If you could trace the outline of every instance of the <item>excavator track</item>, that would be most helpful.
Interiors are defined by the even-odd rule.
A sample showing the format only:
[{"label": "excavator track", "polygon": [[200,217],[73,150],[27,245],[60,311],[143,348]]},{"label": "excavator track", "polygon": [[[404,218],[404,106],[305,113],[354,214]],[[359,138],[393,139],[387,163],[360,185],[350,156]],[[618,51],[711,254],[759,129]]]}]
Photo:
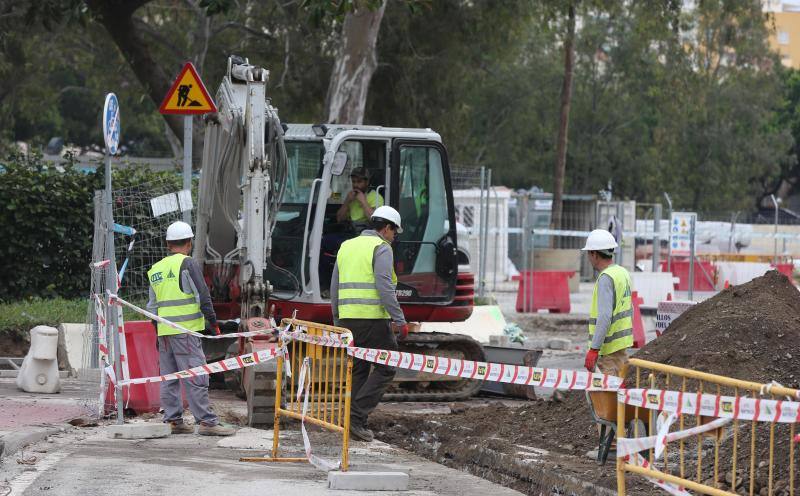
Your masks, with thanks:
[{"label": "excavator track", "polygon": [[[466,399],[476,394],[480,390],[483,380],[452,379],[427,373],[421,373],[397,368],[397,375],[383,397],[383,401],[456,401]],[[430,332],[409,334],[407,339],[399,343],[400,351],[422,354],[478,361],[486,361],[485,353],[481,345],[471,337],[464,335]]]}]

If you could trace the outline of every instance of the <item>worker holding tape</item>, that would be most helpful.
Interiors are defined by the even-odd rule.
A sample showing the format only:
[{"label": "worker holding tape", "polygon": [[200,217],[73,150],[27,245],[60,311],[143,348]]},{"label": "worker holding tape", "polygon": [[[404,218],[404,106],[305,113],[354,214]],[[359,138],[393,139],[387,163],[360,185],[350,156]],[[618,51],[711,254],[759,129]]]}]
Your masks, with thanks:
[{"label": "worker holding tape", "polygon": [[[393,332],[398,332],[402,340],[408,335],[408,327],[395,293],[397,278],[393,268],[393,254],[391,245],[396,235],[402,232],[400,215],[393,207],[379,206],[371,215],[371,228],[364,231],[359,236],[344,242],[338,252],[331,282],[331,304],[335,324],[351,330],[355,346],[391,350],[399,349]],[[367,426],[367,418],[379,403],[388,385],[395,376],[394,368],[381,364],[372,364],[366,360],[355,359],[352,374],[350,433],[353,437],[370,442],[373,438],[373,433]]]},{"label": "worker holding tape", "polygon": [[588,252],[588,258],[594,269],[600,272],[594,288],[590,310],[589,331],[589,349],[585,358],[585,366],[588,371],[594,371],[596,366],[603,374],[618,376],[623,366],[628,360],[626,350],[633,346],[633,311],[631,297],[631,277],[626,269],[614,263],[613,254],[618,245],[613,235],[606,230],[596,229],[590,233],[583,250]]},{"label": "worker holding tape", "polygon": [[[219,335],[219,329],[208,289],[199,266],[191,257],[193,233],[190,225],[184,222],[174,222],[167,228],[166,243],[171,254],[154,264],[148,272],[148,278],[150,283],[148,309],[159,316],[192,331],[202,332],[206,328],[205,319],[209,321],[211,327]],[[227,436],[236,433],[233,429],[220,425],[217,415],[211,411],[208,393],[208,374],[187,379],[160,382],[161,406],[164,412],[164,422],[169,423],[173,434],[194,433],[193,427],[184,423],[180,383],[183,382],[190,409],[199,427],[197,432],[202,435]],[[157,323],[160,374],[164,375],[201,366],[206,364],[200,338],[184,333],[161,322]]]}]

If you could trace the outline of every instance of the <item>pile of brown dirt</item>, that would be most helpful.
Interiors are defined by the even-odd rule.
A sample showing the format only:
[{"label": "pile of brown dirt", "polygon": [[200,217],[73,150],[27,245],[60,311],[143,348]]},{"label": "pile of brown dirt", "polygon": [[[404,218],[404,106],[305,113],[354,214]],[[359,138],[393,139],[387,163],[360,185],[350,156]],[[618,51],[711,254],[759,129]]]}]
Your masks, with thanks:
[{"label": "pile of brown dirt", "polygon": [[[529,495],[554,494],[598,494],[594,489],[581,486],[580,481],[587,481],[607,490],[616,490],[615,459],[610,457],[605,466],[598,466],[595,461],[586,457],[585,452],[597,448],[597,429],[591,421],[583,392],[567,392],[564,402],[535,400],[511,407],[497,401],[481,407],[451,404],[451,414],[433,415],[407,414],[378,410],[370,416],[370,426],[380,440],[414,452],[428,459],[456,469],[465,470],[473,474]],[[628,477],[628,494],[645,495],[660,494],[659,490],[640,478]]]},{"label": "pile of brown dirt", "polygon": [[[708,300],[698,304],[673,321],[662,336],[648,344],[633,356],[637,358],[759,383],[769,383],[774,380],[787,387],[798,388],[800,380],[800,292],[787,277],[775,271],[770,272],[745,284],[728,288]],[[787,493],[789,449],[789,424],[777,424],[775,431],[775,480],[777,484],[776,494]],[[737,463],[737,475],[744,481],[739,493],[749,488],[749,472],[750,422],[740,422]],[[759,422],[756,434],[756,465],[769,459],[769,424]],[[756,494],[766,486],[766,468],[760,467],[754,480]],[[730,459],[732,455],[732,439],[728,439],[720,444],[720,459]],[[704,473],[710,473],[710,460],[704,464]],[[689,390],[696,390],[697,381],[690,381]],[[734,394],[730,388],[723,388],[722,394]],[[723,483],[723,488],[730,490],[730,484]],[[633,377],[628,376],[628,383],[633,384]],[[729,483],[733,474],[726,473]]]},{"label": "pile of brown dirt", "polygon": [[661,337],[651,342],[634,355],[638,358],[766,384],[774,379],[787,387],[797,388],[800,383],[800,300],[800,293],[785,276],[774,270],[741,286],[729,287],[710,299],[698,304],[674,320]]}]

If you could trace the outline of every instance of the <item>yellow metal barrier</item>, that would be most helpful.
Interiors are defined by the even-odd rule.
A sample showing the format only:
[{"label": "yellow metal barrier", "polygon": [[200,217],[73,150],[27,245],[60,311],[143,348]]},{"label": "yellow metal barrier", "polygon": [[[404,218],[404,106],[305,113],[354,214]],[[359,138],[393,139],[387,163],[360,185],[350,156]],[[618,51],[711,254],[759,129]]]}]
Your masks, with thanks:
[{"label": "yellow metal barrier", "polygon": [[[795,424],[733,420],[730,424],[715,431],[675,442],[676,446],[666,446],[661,461],[653,463],[653,449],[649,450],[650,467],[640,466],[633,457],[628,461],[617,457],[618,495],[626,494],[626,472],[677,484],[689,490],[716,496],[744,494],[795,495]],[[786,396],[797,398],[798,391],[793,389],[750,382],[632,358],[620,374],[627,378],[632,367],[635,384],[628,387],[682,391],[684,393],[706,393],[742,397],[781,399]],[[617,437],[626,436],[626,425],[630,422],[633,426],[627,433],[627,437],[640,437],[640,408],[635,409],[633,419],[626,418],[626,404],[617,402]],[[680,430],[707,423],[712,418],[681,414],[678,421]],[[649,436],[655,435],[657,410],[647,410],[650,417],[643,424],[649,425]],[[788,459],[779,460],[775,456],[776,444],[785,446],[788,441]],[[757,448],[759,433],[768,435],[767,456],[759,458],[764,452],[765,442]],[[789,467],[785,479],[776,480],[776,468]],[[758,396],[765,391],[770,392],[765,396]]]},{"label": "yellow metal barrier", "polygon": [[[279,445],[280,421],[282,416],[299,420],[303,419],[303,398],[298,399],[298,384],[301,368],[305,358],[309,357],[308,374],[305,380],[308,386],[309,402],[304,421],[309,424],[317,425],[329,431],[342,433],[341,470],[347,471],[349,463],[349,441],[351,392],[352,357],[348,355],[346,349],[307,343],[302,341],[292,340],[286,343],[280,342],[281,347],[286,345],[288,356],[277,358],[276,399],[272,456],[260,458],[241,458],[240,461],[273,462],[299,462],[308,461],[308,457],[278,457]],[[282,327],[291,322],[293,331],[303,328],[308,335],[321,337],[330,334],[349,333],[348,329],[295,319],[283,319]],[[288,360],[291,370],[291,378],[284,384],[284,360]]]}]

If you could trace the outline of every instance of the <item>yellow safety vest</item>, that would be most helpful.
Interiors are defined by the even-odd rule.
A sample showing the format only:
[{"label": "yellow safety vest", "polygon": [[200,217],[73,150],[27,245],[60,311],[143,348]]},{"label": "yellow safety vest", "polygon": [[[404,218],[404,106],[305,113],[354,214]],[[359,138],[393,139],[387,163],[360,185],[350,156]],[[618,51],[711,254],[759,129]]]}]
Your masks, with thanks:
[{"label": "yellow safety vest", "polygon": [[[368,219],[361,203],[357,201],[352,201],[349,205],[349,210],[350,220],[353,222],[366,221]],[[375,207],[383,205],[383,198],[374,190],[367,192],[366,198],[367,204],[374,209]]]},{"label": "yellow safety vest", "polygon": [[[197,295],[183,292],[180,287],[180,271],[183,260],[188,257],[183,254],[176,254],[166,257],[152,266],[148,273],[148,279],[156,297],[158,315],[172,322],[178,323],[182,326],[193,331],[203,331],[206,326]],[[157,326],[158,336],[176,335],[182,332],[159,322]]]},{"label": "yellow safety vest", "polygon": [[[631,279],[628,271],[619,265],[613,264],[604,270],[598,278],[605,274],[612,278],[614,286],[616,299],[611,318],[611,323],[599,352],[600,355],[607,355],[633,346],[633,310],[631,298]],[[592,338],[594,334],[598,315],[598,287],[596,281],[590,310],[589,331],[589,345],[591,346]]]},{"label": "yellow safety vest", "polygon": [[[379,294],[375,284],[375,276],[373,270],[373,259],[376,248],[382,244],[389,244],[379,236],[362,235],[346,241],[342,244],[337,254],[338,280],[338,310],[339,318],[346,319],[389,319],[390,316],[381,303]],[[392,283],[397,284],[397,276],[392,268]]]}]

